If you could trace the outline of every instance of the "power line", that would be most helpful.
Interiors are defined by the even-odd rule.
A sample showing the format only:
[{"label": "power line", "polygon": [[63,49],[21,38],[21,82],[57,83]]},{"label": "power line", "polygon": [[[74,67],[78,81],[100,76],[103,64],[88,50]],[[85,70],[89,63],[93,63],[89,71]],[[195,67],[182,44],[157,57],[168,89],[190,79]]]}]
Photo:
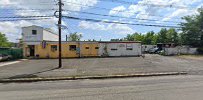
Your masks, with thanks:
[{"label": "power line", "polygon": [[[136,13],[132,11],[128,11],[128,12],[122,10],[118,10],[112,9],[101,7],[95,6],[85,5],[77,3],[74,3],[66,1],[66,3],[68,3],[72,5],[86,7],[90,7],[91,8],[103,10],[108,11],[110,11],[121,12],[119,13],[123,12],[128,14],[132,14],[132,13],[136,14],[143,15],[151,16],[158,17],[162,18],[166,16],[157,15],[147,14]],[[172,18],[175,19],[181,19],[179,18]],[[64,10],[66,10],[65,8]]]},{"label": "power line", "polygon": [[39,20],[52,19],[50,18],[38,18],[36,19],[30,18],[26,19],[11,19],[1,20],[0,18],[0,22],[3,21],[1,22],[6,21],[16,21],[29,20]]},{"label": "power line", "polygon": [[173,28],[181,28],[177,26],[161,25],[149,24],[144,24],[132,23],[122,22],[118,22],[114,21],[116,22],[112,21],[107,21],[96,19],[95,19],[81,18],[68,16],[64,16],[62,17],[76,20],[81,20],[95,22],[109,23],[120,24],[132,25],[141,26],[147,26],[160,27]]},{"label": "power line", "polygon": [[11,15],[15,15],[17,13],[30,14],[31,13],[32,14],[36,12],[36,13],[40,12],[38,13],[45,13],[43,12],[50,13],[54,11],[55,10],[50,10],[44,9],[46,10],[40,9],[42,10],[37,10],[31,9],[33,10],[21,9],[15,9],[17,10],[14,9],[10,10],[12,9],[7,10],[6,8],[6,11],[2,11],[0,12],[0,16],[5,15],[6,16]]},{"label": "power line", "polygon": [[88,12],[77,11],[69,10],[64,10],[67,11],[74,12],[86,14],[93,15],[95,15],[107,17],[121,18],[132,19],[139,20],[150,21],[154,22],[154,21],[158,22],[156,21],[165,22],[170,22],[175,23],[179,23],[181,22],[173,21],[162,21],[154,19],[145,19],[132,17],[128,17],[118,16],[103,14],[94,13]]},{"label": "power line", "polygon": [[11,17],[0,17],[1,18],[5,18],[3,19],[8,18],[6,19],[11,18],[42,18],[53,17],[55,16],[13,16]]},{"label": "power line", "polygon": [[[131,5],[144,6],[157,7],[163,7],[170,8],[183,9],[188,9],[188,8],[188,7],[183,6],[179,5],[171,4],[167,5],[169,4],[158,4],[159,3],[161,2],[158,2],[157,4],[152,3],[138,3],[126,1],[116,0],[101,0],[99,1],[104,1],[116,3],[125,4]],[[193,8],[189,8],[190,10],[191,9]]]},{"label": "power line", "polygon": [[[71,33],[76,32],[77,32],[77,29],[72,25],[67,22],[69,21],[64,21],[68,26],[69,28],[66,29],[70,29]],[[71,32],[71,30],[72,30],[72,31]]]},{"label": "power line", "polygon": [[19,8],[13,9],[11,8],[7,9],[7,8],[3,10],[18,10],[22,11],[20,10],[25,11],[30,11],[34,10],[35,12],[35,10],[40,11],[50,11],[48,10],[53,11],[58,10],[56,9],[35,9],[31,8],[33,9],[27,9]]},{"label": "power line", "polygon": [[63,21],[68,25],[66,26],[70,28],[65,28],[67,29],[69,33],[71,33],[73,32],[69,29],[71,28],[73,30],[70,25],[67,21]]},{"label": "power line", "polygon": [[52,3],[47,3],[49,2],[45,3],[38,2],[36,3],[25,3],[27,4],[23,3],[14,3],[0,4],[2,6],[16,5],[56,5]]},{"label": "power line", "polygon": [[[153,21],[158,21],[160,20],[146,19],[134,18],[128,17],[116,16],[110,15],[100,14],[87,12],[83,12],[70,10],[65,10],[63,11],[68,11],[81,13],[94,15],[107,16],[111,17],[124,18],[135,19],[140,20]],[[46,10],[44,11],[49,10],[55,10],[53,9],[29,9],[32,10]],[[1,18],[19,18],[17,17],[0,17]],[[38,16],[41,17],[53,17],[51,16]],[[25,16],[28,17],[39,17],[37,16]],[[174,21],[162,21],[165,22],[172,22]],[[26,10],[24,9],[16,9],[19,10]],[[26,18],[24,17],[18,17],[21,18]],[[179,22],[174,22],[176,23],[177,23]]]},{"label": "power line", "polygon": [[[77,6],[88,7],[96,8],[97,9],[109,11],[110,10],[118,12],[124,12],[130,14],[135,12],[129,12],[131,11],[128,12],[122,11],[111,9],[105,8],[94,6],[83,5],[76,3],[72,3]],[[24,11],[30,11],[34,12],[37,11],[35,12],[42,11],[54,11],[58,9],[5,9],[7,10],[11,10]],[[148,14],[139,14],[141,15],[145,15],[158,17],[162,17],[164,16],[160,16]],[[63,9],[65,10],[63,11],[71,11],[69,10]],[[8,11],[6,12],[4,13],[6,13],[10,12]],[[140,13],[136,13],[134,14],[138,14]],[[71,1],[70,3],[72,4]]]},{"label": "power line", "polygon": [[[116,17],[117,18],[121,17],[119,18],[133,19],[139,20],[152,21],[159,21],[161,20],[151,19],[145,19],[133,17],[129,17],[119,16],[109,15],[105,14],[101,14],[88,12],[77,11],[71,10],[62,10],[65,11],[74,12],[86,14],[96,15],[103,16],[115,17],[114,18]],[[12,9],[15,10],[25,11],[23,10],[28,11],[32,11],[32,12],[37,11],[35,12],[42,11],[53,11],[56,9]],[[173,21],[160,21],[163,22],[170,22],[175,23],[179,23],[181,22]],[[148,15],[146,14],[139,14],[142,15]],[[180,19],[178,18],[172,18],[175,19]],[[157,16],[155,17],[159,17],[161,16]],[[7,11],[6,13],[8,13]],[[29,12],[27,12],[29,13],[31,12]]]},{"label": "power line", "polygon": [[[128,12],[120,10],[110,9],[96,6],[85,5],[77,3],[76,3],[65,1],[67,3],[72,4],[77,6],[88,7],[89,7],[102,10],[109,10],[107,11],[111,10],[110,11],[120,12],[124,12],[128,14],[133,14],[131,13],[142,15],[152,16],[157,17],[161,17],[159,18],[164,17],[166,16],[155,15],[149,14],[144,14],[136,13],[132,11],[128,11]],[[49,11],[55,10],[57,9],[9,9],[12,10],[18,10],[27,11],[25,10],[33,11],[31,10],[36,11],[34,10],[43,11],[47,11],[51,10]],[[179,18],[172,18],[175,19],[181,19]],[[65,8],[64,10],[66,10]]]}]

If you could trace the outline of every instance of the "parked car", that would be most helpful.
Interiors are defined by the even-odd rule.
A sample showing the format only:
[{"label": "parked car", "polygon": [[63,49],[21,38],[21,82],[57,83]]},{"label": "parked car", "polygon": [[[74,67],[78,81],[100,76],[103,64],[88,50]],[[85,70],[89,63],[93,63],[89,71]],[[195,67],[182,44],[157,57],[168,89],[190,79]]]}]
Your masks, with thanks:
[{"label": "parked car", "polygon": [[158,53],[159,49],[160,48],[151,48],[150,50],[149,48],[149,53],[152,54]]},{"label": "parked car", "polygon": [[10,55],[4,54],[0,54],[0,61],[2,61],[11,60],[12,58],[12,56]]}]

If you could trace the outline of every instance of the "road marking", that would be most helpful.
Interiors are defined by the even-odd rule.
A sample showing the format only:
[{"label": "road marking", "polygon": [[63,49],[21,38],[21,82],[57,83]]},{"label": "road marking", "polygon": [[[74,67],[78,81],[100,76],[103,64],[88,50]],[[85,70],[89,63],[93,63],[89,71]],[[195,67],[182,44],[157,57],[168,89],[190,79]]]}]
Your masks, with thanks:
[{"label": "road marking", "polygon": [[0,64],[0,67],[13,64],[21,62],[22,61],[14,61],[12,62],[8,62]]}]

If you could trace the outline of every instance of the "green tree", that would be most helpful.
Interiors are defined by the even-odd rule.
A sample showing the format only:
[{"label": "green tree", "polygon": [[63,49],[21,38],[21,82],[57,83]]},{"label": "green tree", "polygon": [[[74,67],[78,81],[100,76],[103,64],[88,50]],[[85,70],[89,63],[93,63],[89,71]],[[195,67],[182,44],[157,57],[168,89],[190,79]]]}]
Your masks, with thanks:
[{"label": "green tree", "polygon": [[128,34],[124,39],[124,40],[129,41],[135,41],[135,35],[137,34],[133,33],[135,34]]},{"label": "green tree", "polygon": [[135,33],[135,35],[134,40],[137,41],[141,41],[141,43],[144,39],[144,35],[143,35],[140,33]]},{"label": "green tree", "polygon": [[68,39],[70,41],[80,41],[81,37],[82,39],[82,34],[78,34],[76,31],[75,33],[69,34]]},{"label": "green tree", "polygon": [[182,33],[181,37],[182,36],[184,40],[182,40],[184,44],[185,44],[197,47],[199,46],[203,46],[203,8],[202,8],[198,9],[198,11],[200,13],[190,16],[186,16],[182,18],[186,21],[185,22],[180,24],[181,25],[181,29],[183,33]]},{"label": "green tree", "polygon": [[0,47],[11,47],[11,43],[9,43],[4,33],[3,35],[0,31]]},{"label": "green tree", "polygon": [[142,40],[143,44],[156,44],[156,40],[155,33],[152,31],[149,32],[148,31],[144,37],[143,42]]},{"label": "green tree", "polygon": [[140,33],[136,33],[138,32],[132,34],[128,34],[124,39],[126,41],[143,41],[144,37],[145,36]]},{"label": "green tree", "polygon": [[167,38],[166,42],[168,43],[172,43],[179,44],[179,36],[175,29],[173,28],[169,29],[167,32],[167,36],[166,34]]},{"label": "green tree", "polygon": [[167,43],[167,34],[168,30],[166,28],[162,28],[160,31],[159,33],[158,31],[157,42],[160,43]]}]

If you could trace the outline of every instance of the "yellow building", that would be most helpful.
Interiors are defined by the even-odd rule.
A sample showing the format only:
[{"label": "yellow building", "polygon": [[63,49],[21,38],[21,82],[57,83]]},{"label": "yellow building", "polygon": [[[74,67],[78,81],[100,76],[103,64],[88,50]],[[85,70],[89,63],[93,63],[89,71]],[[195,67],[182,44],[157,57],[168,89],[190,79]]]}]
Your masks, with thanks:
[{"label": "yellow building", "polygon": [[80,42],[79,46],[80,44],[80,57],[94,57],[99,56],[99,43],[97,42]]},{"label": "yellow building", "polygon": [[[66,41],[62,42],[62,57],[64,58],[68,58],[85,57],[95,57],[99,56],[99,43],[97,42],[88,42],[84,41],[78,42],[64,42]],[[23,48],[24,53],[24,57],[29,57],[46,58],[58,58],[58,42],[53,42],[44,41],[40,42],[28,42],[24,43],[24,50]]]},{"label": "yellow building", "polygon": [[[123,41],[117,42],[105,41],[95,42],[85,41],[71,42],[63,41],[62,44],[62,56],[63,58],[80,57],[88,57],[107,56],[139,56],[142,54],[141,51],[141,42],[131,42]],[[23,53],[24,57],[29,57],[34,58],[32,57],[39,58],[58,58],[59,52],[58,47],[58,41],[59,37],[58,34],[54,33],[52,30],[38,26],[33,25],[33,26],[22,27],[22,31],[23,49]]]}]

